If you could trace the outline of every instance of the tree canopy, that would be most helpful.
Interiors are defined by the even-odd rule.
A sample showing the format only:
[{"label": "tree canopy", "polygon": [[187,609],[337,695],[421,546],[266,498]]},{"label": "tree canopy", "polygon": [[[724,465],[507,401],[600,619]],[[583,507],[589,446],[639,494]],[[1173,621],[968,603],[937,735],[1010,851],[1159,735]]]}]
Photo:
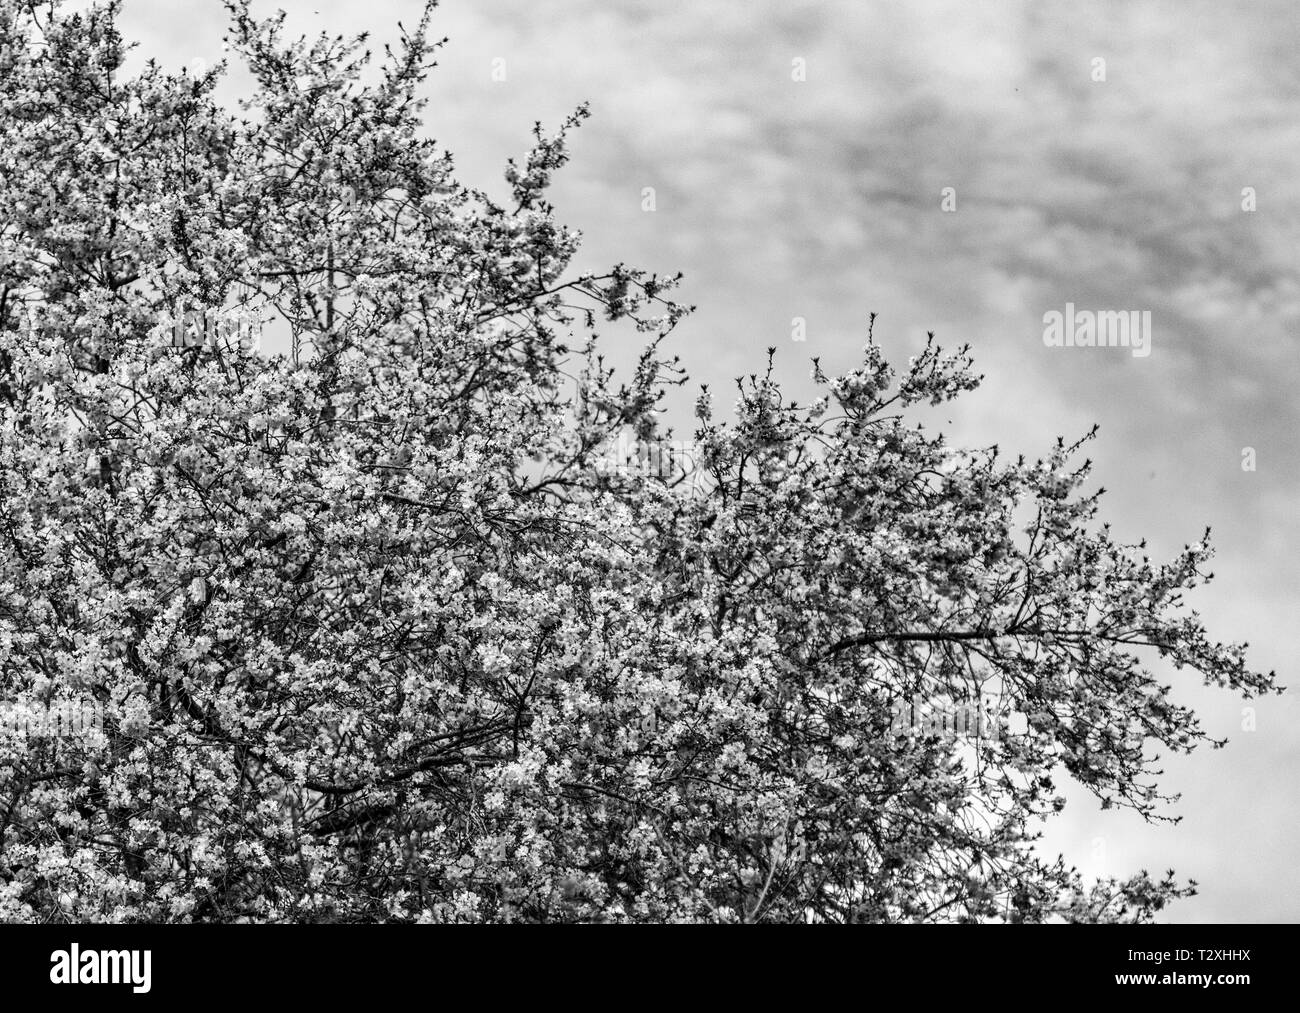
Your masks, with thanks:
[{"label": "tree canopy", "polygon": [[[367,77],[366,38],[284,39],[283,15],[259,21],[244,0],[228,0],[230,52],[253,72],[256,90],[236,114],[213,97],[224,66],[193,76],[150,63],[127,77],[116,2],[73,13],[48,3],[2,0],[0,29],[0,700],[31,709],[93,699],[104,718],[94,735],[0,737],[0,919],[92,921],[1142,921],[1191,888],[1167,874],[1093,883],[1034,850],[1037,820],[1064,806],[1056,781],[1071,777],[1107,804],[1162,820],[1158,751],[1189,751],[1208,736],[1149,669],[1160,659],[1248,697],[1277,687],[1245,664],[1243,646],[1215,643],[1181,595],[1208,578],[1206,538],[1163,565],[1110,536],[1078,442],[1060,441],[1039,461],[953,447],[908,414],[976,387],[968,351],[928,346],[897,372],[869,334],[858,369],[833,377],[813,363],[820,396],[807,406],[789,401],[767,365],[742,382],[730,416],[700,392],[690,455],[650,455],[671,440],[658,409],[685,374],[662,347],[688,309],[672,299],[676,279],[617,265],[600,275],[569,271],[580,236],[556,220],[546,192],[584,108],[507,167],[505,204],[455,179],[451,157],[425,136],[420,88],[438,46],[428,38],[432,4]],[[994,699],[1029,718],[1022,732],[965,739],[890,725],[899,700]],[[622,378],[598,353],[598,329],[632,324],[647,347]],[[245,339],[263,326],[282,329],[288,350],[273,354]]]}]

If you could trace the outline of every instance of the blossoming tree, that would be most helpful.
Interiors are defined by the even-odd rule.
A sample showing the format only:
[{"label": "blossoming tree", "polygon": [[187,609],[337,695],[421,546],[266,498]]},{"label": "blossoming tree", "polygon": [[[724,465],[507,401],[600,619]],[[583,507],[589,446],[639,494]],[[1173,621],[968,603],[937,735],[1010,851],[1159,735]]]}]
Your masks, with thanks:
[{"label": "blossoming tree", "polygon": [[[31,0],[3,0],[0,24],[0,697],[17,709],[92,701],[104,717],[94,734],[0,736],[0,920],[380,920],[1143,920],[1189,888],[1168,877],[1092,883],[1034,850],[1031,822],[1062,807],[1055,781],[1070,776],[1109,804],[1161,819],[1155,750],[1190,750],[1207,735],[1145,666],[1155,656],[1247,696],[1275,688],[1244,665],[1242,648],[1213,643],[1179,595],[1206,577],[1204,540],[1160,566],[1098,525],[1079,441],[1034,462],[953,448],[903,418],[909,405],[946,400],[976,385],[967,356],[928,347],[897,375],[869,342],[860,369],[836,378],[814,371],[824,396],[806,407],[788,401],[768,370],[741,384],[734,418],[717,420],[707,391],[698,399],[695,460],[608,467],[615,440],[658,445],[661,396],[685,377],[659,347],[686,310],[668,297],[675,280],[618,265],[602,275],[568,272],[579,237],[556,221],[544,195],[584,109],[507,169],[507,206],[455,180],[450,158],[422,135],[418,89],[432,61],[428,11],[366,84],[364,38],[284,41],[281,18],[255,20],[244,0],[229,0],[231,50],[251,68],[257,88],[238,118],[213,98],[220,72],[125,76],[116,2],[77,13]],[[1029,719],[1020,732],[965,740],[890,726],[897,701],[993,697]],[[632,375],[619,380],[595,352],[599,320],[633,323],[648,345]],[[257,351],[246,338],[263,324],[285,334],[285,352]]]}]

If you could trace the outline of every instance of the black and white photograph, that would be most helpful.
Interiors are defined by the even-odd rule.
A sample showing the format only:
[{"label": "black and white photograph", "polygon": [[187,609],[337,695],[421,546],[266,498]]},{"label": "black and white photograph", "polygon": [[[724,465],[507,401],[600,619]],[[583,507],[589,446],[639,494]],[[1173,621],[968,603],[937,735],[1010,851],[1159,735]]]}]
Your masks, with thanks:
[{"label": "black and white photograph", "polygon": [[[1285,983],[1282,927],[1300,924],[1300,716],[1295,691],[1300,576],[1300,11],[1284,0],[692,0],[95,0],[0,0],[0,974],[64,1001],[252,995],[277,996],[286,960],[330,994],[325,967],[381,960],[455,968],[576,948],[552,932],[488,941],[450,926],[865,926],[836,943],[854,980],[891,966],[914,982],[1009,952],[1068,994],[1208,994],[1221,1005]],[[607,934],[579,962],[627,961],[622,989],[739,940],[632,942]],[[749,945],[745,964],[798,967],[828,943],[793,932]],[[540,1000],[556,986],[519,965],[508,977]],[[927,924],[1034,926],[928,934]]]}]

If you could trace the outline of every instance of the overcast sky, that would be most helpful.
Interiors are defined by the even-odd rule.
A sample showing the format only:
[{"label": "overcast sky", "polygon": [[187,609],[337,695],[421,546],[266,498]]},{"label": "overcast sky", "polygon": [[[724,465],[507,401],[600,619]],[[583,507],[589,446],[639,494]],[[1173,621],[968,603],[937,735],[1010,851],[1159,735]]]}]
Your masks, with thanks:
[{"label": "overcast sky", "polygon": [[[873,311],[878,342],[901,365],[932,329],[946,347],[970,342],[986,384],[943,414],[955,439],[1038,457],[1056,437],[1102,426],[1092,453],[1117,535],[1148,538],[1163,556],[1214,526],[1217,582],[1192,600],[1217,638],[1251,641],[1250,661],[1295,685],[1294,630],[1300,617],[1296,382],[1300,379],[1300,19],[1292,3],[1137,2],[696,0],[680,4],[631,0],[444,0],[433,33],[451,37],[430,80],[429,131],[455,153],[463,182],[494,189],[506,158],[525,151],[534,119],[553,126],[583,100],[593,109],[552,196],[561,218],[587,235],[581,267],[628,263],[662,272],[685,271],[681,300],[699,305],[672,342],[693,377],[721,391],[777,347],[780,374],[805,395],[810,355],[839,370],[855,365]],[[1201,896],[1175,905],[1170,921],[1300,920],[1300,712],[1294,693],[1258,703],[1256,732],[1242,732],[1242,701],[1171,672],[1211,733],[1231,737],[1228,747],[1168,761],[1166,787],[1182,791],[1181,824],[1151,826],[1077,796],[1046,841],[1087,874],[1175,870],[1202,883]],[[224,15],[218,0],[126,0],[124,31],[167,67],[219,60]],[[1120,348],[1045,347],[1044,314],[1078,308],[1151,312],[1151,355]],[[372,31],[380,41],[419,17],[414,0],[288,2],[292,33]],[[807,342],[791,341],[792,318],[807,320]],[[1242,471],[1245,447],[1254,448],[1258,470]],[[654,187],[655,211],[643,211],[643,188]]]}]

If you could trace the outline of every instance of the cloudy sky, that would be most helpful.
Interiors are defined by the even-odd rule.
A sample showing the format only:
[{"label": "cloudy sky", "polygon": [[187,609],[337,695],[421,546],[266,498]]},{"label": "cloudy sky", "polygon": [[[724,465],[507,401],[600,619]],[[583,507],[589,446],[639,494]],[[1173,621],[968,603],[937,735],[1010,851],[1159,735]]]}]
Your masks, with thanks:
[{"label": "cloudy sky", "polygon": [[[594,0],[443,0],[433,31],[450,39],[429,82],[429,131],[455,153],[463,181],[492,190],[507,158],[524,152],[534,119],[553,125],[583,100],[593,109],[552,196],[560,216],[587,236],[581,267],[626,263],[686,275],[681,298],[700,307],[673,337],[691,376],[721,391],[777,347],[780,373],[803,396],[813,354],[829,368],[852,367],[875,311],[877,341],[900,364],[933,332],[948,347],[970,342],[986,383],[943,414],[955,439],[1037,456],[1056,438],[1102,426],[1092,452],[1115,530],[1167,554],[1214,527],[1217,581],[1192,601],[1218,638],[1250,640],[1252,663],[1296,684],[1292,633],[1300,614],[1296,385],[1300,378],[1300,60],[1300,22],[1290,2],[987,0],[598,2]],[[1175,906],[1171,921],[1300,920],[1300,712],[1294,693],[1257,703],[1256,731],[1243,731],[1242,701],[1171,672],[1210,733],[1230,737],[1228,748],[1168,761],[1166,786],[1183,792],[1180,824],[1149,826],[1078,797],[1044,841],[1089,874],[1174,869],[1201,882],[1201,896]],[[218,0],[125,0],[125,33],[169,68],[219,60],[224,17]],[[1124,348],[1045,347],[1044,313],[1078,309],[1150,311],[1151,355],[1137,358]],[[286,4],[293,33],[372,31],[380,41],[419,18],[416,0],[297,0]],[[806,320],[806,342],[791,341],[793,318]],[[1256,471],[1243,471],[1243,448],[1254,448]],[[643,210],[644,188],[654,188],[654,212]]]}]

